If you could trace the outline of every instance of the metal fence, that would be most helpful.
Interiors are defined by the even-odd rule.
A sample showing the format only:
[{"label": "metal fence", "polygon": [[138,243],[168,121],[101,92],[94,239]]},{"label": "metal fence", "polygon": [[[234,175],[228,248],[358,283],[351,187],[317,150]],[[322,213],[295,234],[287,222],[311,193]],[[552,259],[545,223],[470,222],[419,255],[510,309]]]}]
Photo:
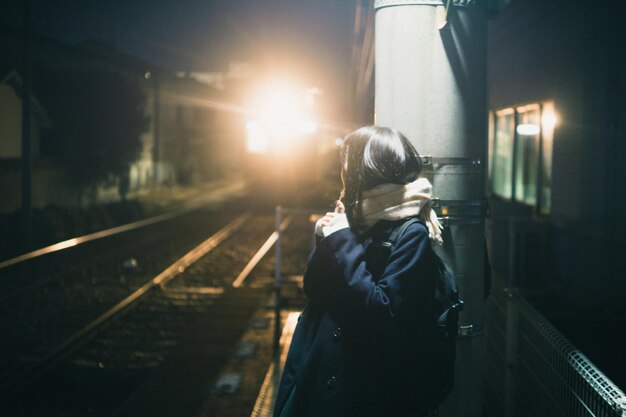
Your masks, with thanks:
[{"label": "metal fence", "polygon": [[515,290],[495,286],[487,304],[485,337],[485,407],[490,417],[533,417],[592,417],[626,417],[626,396],[613,382],[600,371]]}]

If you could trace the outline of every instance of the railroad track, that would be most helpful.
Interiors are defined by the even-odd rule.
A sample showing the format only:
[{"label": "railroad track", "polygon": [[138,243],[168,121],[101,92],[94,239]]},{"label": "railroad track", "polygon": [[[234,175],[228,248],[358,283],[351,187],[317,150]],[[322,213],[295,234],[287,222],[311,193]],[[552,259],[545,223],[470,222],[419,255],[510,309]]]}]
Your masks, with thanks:
[{"label": "railroad track", "polygon": [[[193,246],[205,236],[206,230],[215,227],[211,224],[225,224],[233,217],[220,213],[237,212],[226,207],[216,211],[203,209],[199,207],[161,215],[57,243],[8,260],[0,262],[0,301],[4,302],[40,287],[65,279],[72,273],[92,273],[102,268],[107,269],[107,265],[118,265],[121,258],[146,250],[165,252],[168,245],[163,245],[169,238],[176,247],[184,248],[182,237],[186,238]],[[178,234],[172,234],[172,226],[180,230]],[[202,218],[216,217],[214,223]],[[156,241],[160,246],[145,247]]]},{"label": "railroad track", "polygon": [[[141,396],[155,396],[145,378],[176,356],[182,339],[192,344],[206,343],[213,355],[203,359],[212,363],[202,370],[205,379],[213,378],[220,362],[225,360],[250,317],[269,293],[265,285],[248,285],[247,280],[255,281],[255,273],[265,278],[272,267],[266,256],[275,236],[272,232],[273,221],[271,217],[246,213],[234,219],[226,226],[156,275],[52,349],[21,362],[29,365],[19,367],[6,374],[0,387],[4,409],[12,415],[109,415],[119,409],[133,410],[133,404],[141,403]],[[259,236],[270,236],[259,248]],[[308,244],[297,233],[300,246]],[[33,403],[34,393],[43,400]],[[128,400],[130,392],[136,392],[132,401]],[[284,229],[289,225],[289,219],[282,223]],[[185,368],[173,363],[170,368]],[[192,392],[194,387],[188,387],[187,393]]]},{"label": "railroad track", "polygon": [[[218,211],[201,209],[173,219],[122,233],[110,235],[61,252],[51,253],[0,269],[0,330],[4,334],[0,341],[0,380],[4,380],[7,374],[30,363],[32,358],[38,358],[52,350],[77,331],[90,319],[95,319],[158,274],[225,224],[233,220],[237,213],[227,209]],[[131,259],[135,262],[134,268],[125,268],[122,263]]]}]

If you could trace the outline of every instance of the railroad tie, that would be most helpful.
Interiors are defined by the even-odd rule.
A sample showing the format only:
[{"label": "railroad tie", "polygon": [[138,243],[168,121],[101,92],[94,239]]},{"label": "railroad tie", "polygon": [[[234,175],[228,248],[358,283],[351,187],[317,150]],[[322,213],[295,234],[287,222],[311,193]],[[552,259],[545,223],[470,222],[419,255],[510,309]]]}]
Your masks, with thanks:
[{"label": "railroad tie", "polygon": [[219,372],[234,351],[236,344],[247,327],[249,321],[257,309],[261,308],[268,295],[267,289],[239,287],[227,289],[209,311],[189,326],[183,333],[176,351],[140,386],[116,415],[118,417],[135,417],[139,415],[148,415],[152,417],[192,417],[205,398]]}]

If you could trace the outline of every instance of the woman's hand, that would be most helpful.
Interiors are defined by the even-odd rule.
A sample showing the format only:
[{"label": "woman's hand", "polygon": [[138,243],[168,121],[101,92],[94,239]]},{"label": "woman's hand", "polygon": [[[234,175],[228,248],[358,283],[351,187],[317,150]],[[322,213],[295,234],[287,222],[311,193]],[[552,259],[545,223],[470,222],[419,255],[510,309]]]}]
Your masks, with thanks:
[{"label": "woman's hand", "polygon": [[345,206],[338,200],[334,212],[328,212],[316,222],[315,233],[319,236],[325,237],[341,229],[350,227],[345,213]]}]

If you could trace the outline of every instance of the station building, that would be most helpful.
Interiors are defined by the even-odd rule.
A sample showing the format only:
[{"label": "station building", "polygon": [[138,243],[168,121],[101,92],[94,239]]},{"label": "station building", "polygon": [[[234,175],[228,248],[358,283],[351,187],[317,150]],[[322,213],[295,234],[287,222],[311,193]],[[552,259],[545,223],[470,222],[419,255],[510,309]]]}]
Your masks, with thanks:
[{"label": "station building", "polygon": [[512,0],[489,20],[488,53],[489,111],[489,176],[488,191],[491,213],[488,223],[489,249],[495,271],[547,307],[571,314],[599,315],[626,312],[623,293],[626,289],[626,227],[626,163],[626,124],[624,101],[626,94],[626,47],[623,20],[625,16],[623,2]]}]

